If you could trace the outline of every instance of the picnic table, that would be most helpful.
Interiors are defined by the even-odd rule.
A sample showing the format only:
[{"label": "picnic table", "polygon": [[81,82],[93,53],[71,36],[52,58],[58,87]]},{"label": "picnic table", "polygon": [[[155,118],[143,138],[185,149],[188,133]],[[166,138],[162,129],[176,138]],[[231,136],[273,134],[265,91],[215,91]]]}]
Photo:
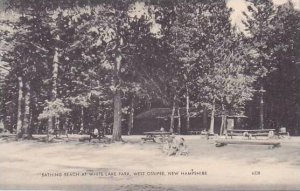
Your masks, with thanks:
[{"label": "picnic table", "polygon": [[200,135],[201,133],[201,131],[197,130],[190,130],[192,131],[188,131],[186,132],[190,135]]},{"label": "picnic table", "polygon": [[52,134],[56,136],[54,137],[57,138],[63,135],[64,135],[68,138],[69,138],[68,135],[68,130],[64,129],[54,129]]},{"label": "picnic table", "polygon": [[143,134],[147,136],[142,138],[141,137],[142,141],[151,141],[156,142],[157,137],[158,138],[162,141],[160,142],[164,142],[172,133],[171,132],[161,131],[153,131],[149,132],[143,132],[145,133]]},{"label": "picnic table", "polygon": [[99,131],[95,132],[89,132],[89,141],[90,143],[92,139],[98,139],[100,142],[101,138],[104,138],[104,135],[102,131],[98,132]]},{"label": "picnic table", "polygon": [[279,127],[279,130],[277,134],[278,138],[285,138],[286,137],[290,138],[289,132],[287,132],[285,127],[281,127],[280,129]]},{"label": "picnic table", "polygon": [[231,140],[233,136],[241,136],[248,137],[248,139],[251,139],[253,137],[257,138],[257,136],[268,136],[266,137],[270,138],[274,136],[275,129],[258,129],[252,130],[237,129],[233,129],[231,130],[227,130],[226,136],[226,140],[229,135],[231,138]]}]

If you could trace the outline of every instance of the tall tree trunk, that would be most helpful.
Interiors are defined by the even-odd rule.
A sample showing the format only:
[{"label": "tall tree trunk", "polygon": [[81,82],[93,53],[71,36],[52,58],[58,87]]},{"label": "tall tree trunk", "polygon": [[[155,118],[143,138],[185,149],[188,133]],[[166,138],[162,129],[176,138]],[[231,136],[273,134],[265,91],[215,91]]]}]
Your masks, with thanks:
[{"label": "tall tree trunk", "polygon": [[18,105],[17,118],[17,122],[16,137],[17,141],[22,135],[22,118],[21,120],[22,112],[22,108],[23,92],[23,83],[22,78],[20,75],[18,78],[19,89],[18,94]]},{"label": "tall tree trunk", "polygon": [[121,94],[120,90],[116,90],[114,97],[114,116],[113,129],[112,140],[115,141],[119,141],[123,140],[121,138],[122,129],[121,129],[122,111]]},{"label": "tall tree trunk", "polygon": [[187,131],[189,131],[190,127],[190,119],[189,106],[190,102],[189,97],[189,91],[187,87],[186,90],[186,123]]},{"label": "tall tree trunk", "polygon": [[227,118],[226,114],[223,114],[221,120],[221,121],[220,135],[222,135],[226,134],[227,130],[226,124]]},{"label": "tall tree trunk", "polygon": [[260,98],[260,129],[264,129],[264,107],[263,94],[265,90],[264,91],[263,86],[261,86],[260,93],[261,93]]},{"label": "tall tree trunk", "polygon": [[210,127],[209,132],[210,134],[214,134],[214,125],[215,111],[215,98],[213,98],[212,108],[211,115]]},{"label": "tall tree trunk", "polygon": [[208,130],[208,113],[207,108],[204,108],[203,111],[203,128],[206,130]]},{"label": "tall tree trunk", "polygon": [[106,112],[104,112],[102,123],[102,125],[103,135],[107,135],[108,133],[106,122]]},{"label": "tall tree trunk", "polygon": [[[54,129],[57,130],[59,129],[59,118],[56,118],[55,116],[54,121]],[[56,133],[56,135],[57,135],[57,134]]]},{"label": "tall tree trunk", "polygon": [[30,86],[28,82],[26,83],[25,84],[25,91],[24,102],[25,106],[24,113],[23,132],[23,138],[28,137],[30,137],[29,132],[30,132],[29,127],[30,129]]},{"label": "tall tree trunk", "polygon": [[177,130],[178,134],[181,134],[181,118],[180,113],[180,109],[178,106],[177,110],[178,122],[178,126]]},{"label": "tall tree trunk", "polygon": [[50,139],[50,130],[54,129],[53,128],[53,117],[50,117],[48,120],[47,134],[46,141],[48,142]]},{"label": "tall tree trunk", "polygon": [[175,100],[176,100],[176,96],[174,96],[172,110],[170,122],[170,130],[169,130],[172,134],[174,131],[174,119],[176,107]]},{"label": "tall tree trunk", "polygon": [[68,134],[73,134],[73,132],[71,127],[75,126],[71,124],[73,123],[72,122],[71,118],[66,118],[66,120],[64,130],[65,128],[68,132]]},{"label": "tall tree trunk", "polygon": [[[57,97],[57,83],[59,63],[59,56],[58,49],[56,46],[54,53],[53,61],[52,66],[53,66],[52,77],[52,88],[50,98],[51,96],[51,101],[55,101]],[[49,131],[55,129],[57,124],[56,122],[56,118],[54,117],[49,117],[48,121],[47,136],[47,140],[49,140]],[[58,40],[60,39],[58,35],[57,35],[56,39]]]},{"label": "tall tree trunk", "polygon": [[226,123],[225,118],[225,107],[223,102],[224,100],[222,97],[222,101],[221,99],[222,103],[221,105],[222,111],[221,123],[220,130],[220,135],[223,135],[224,133]]},{"label": "tall tree trunk", "polygon": [[220,135],[223,135],[225,133],[226,125],[226,115],[224,105],[222,102],[222,111],[221,124],[220,131]]},{"label": "tall tree trunk", "polygon": [[132,135],[131,134],[133,128],[134,118],[134,96],[131,100],[130,111],[128,125],[128,135]]},{"label": "tall tree trunk", "polygon": [[37,105],[36,107],[37,101],[37,97],[34,91],[31,88],[30,97],[30,121],[29,134],[31,137],[33,133],[36,133],[38,121],[37,110]]},{"label": "tall tree trunk", "polygon": [[120,82],[120,78],[119,74],[122,58],[120,51],[119,49],[118,52],[116,55],[114,66],[114,86],[116,90],[115,89],[114,100],[114,118],[113,127],[112,140],[115,141],[122,141],[121,135],[122,135],[121,123],[122,119],[122,104],[121,97]]},{"label": "tall tree trunk", "polygon": [[81,106],[81,120],[80,131],[81,129],[84,130],[84,108],[85,107]]}]

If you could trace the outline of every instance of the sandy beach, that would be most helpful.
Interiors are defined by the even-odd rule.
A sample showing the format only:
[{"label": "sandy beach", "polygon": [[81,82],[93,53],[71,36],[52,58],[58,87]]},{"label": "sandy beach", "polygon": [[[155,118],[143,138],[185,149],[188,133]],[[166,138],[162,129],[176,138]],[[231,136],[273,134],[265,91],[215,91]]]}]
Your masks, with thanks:
[{"label": "sandy beach", "polygon": [[224,147],[215,147],[215,139],[207,140],[203,137],[197,136],[183,136],[189,149],[189,156],[168,156],[162,152],[162,144],[148,142],[141,144],[141,136],[124,136],[124,143],[103,144],[93,140],[91,143],[78,141],[79,136],[71,136],[68,142],[62,141],[55,143],[46,143],[34,141],[26,141],[18,142],[1,140],[0,147],[0,189],[43,189],[92,190],[101,188],[105,190],[230,190],[258,190],[298,190],[300,184],[299,180],[300,174],[299,168],[300,162],[300,140],[297,136],[289,139],[280,139],[281,147],[272,149],[267,146],[229,145]]}]

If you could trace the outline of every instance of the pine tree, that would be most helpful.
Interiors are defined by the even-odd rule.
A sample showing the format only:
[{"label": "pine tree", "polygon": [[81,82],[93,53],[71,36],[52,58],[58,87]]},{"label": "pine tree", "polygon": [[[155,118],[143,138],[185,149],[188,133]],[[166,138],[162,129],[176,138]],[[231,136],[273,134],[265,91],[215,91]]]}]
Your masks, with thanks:
[{"label": "pine tree", "polygon": [[296,133],[297,125],[297,111],[296,107],[297,103],[297,80],[296,82],[297,71],[296,58],[298,53],[296,48],[300,38],[296,36],[300,34],[299,15],[291,2],[289,2],[277,8],[274,18],[274,37],[271,39],[273,46],[271,46],[273,54],[275,71],[268,75],[264,83],[266,91],[265,96],[265,103],[266,107],[265,111],[266,115],[266,124],[269,126],[274,126],[271,128],[278,128],[281,126],[286,127],[289,132],[293,134]]},{"label": "pine tree", "polygon": [[[257,113],[253,105],[257,105],[259,97],[261,103],[260,108],[261,112],[259,121],[262,129],[265,123],[269,128],[279,128],[281,125],[287,127],[290,131],[295,132],[296,120],[297,116],[295,115],[296,111],[295,105],[296,101],[296,82],[295,78],[296,74],[296,58],[297,52],[295,48],[297,41],[297,33],[299,33],[299,17],[293,7],[293,3],[289,2],[276,8],[271,1],[249,1],[250,3],[248,9],[251,13],[246,15],[246,19],[244,23],[248,33],[248,39],[249,43],[252,48],[252,58],[253,63],[252,71],[255,71],[259,77],[256,82],[256,88],[264,87],[267,92],[263,95],[257,95],[249,106],[249,115],[253,118],[258,118],[252,114]],[[262,102],[264,98],[265,104]],[[258,125],[251,122],[254,125]]]}]

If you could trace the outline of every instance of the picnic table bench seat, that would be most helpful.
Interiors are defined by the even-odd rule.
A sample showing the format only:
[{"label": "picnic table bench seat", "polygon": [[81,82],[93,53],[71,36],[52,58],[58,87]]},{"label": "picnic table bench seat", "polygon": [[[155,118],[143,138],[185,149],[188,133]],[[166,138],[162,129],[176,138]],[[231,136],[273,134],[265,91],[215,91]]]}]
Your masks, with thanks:
[{"label": "picnic table bench seat", "polygon": [[141,139],[144,141],[151,141],[156,142],[155,139],[155,137],[142,137]]},{"label": "picnic table bench seat", "polygon": [[267,140],[269,141],[263,140],[231,140],[225,139],[223,140],[218,140],[214,141],[216,142],[216,147],[220,147],[225,146],[229,144],[246,145],[268,145],[273,147],[271,148],[275,148],[280,146],[280,142],[276,141],[271,141]]},{"label": "picnic table bench seat", "polygon": [[274,133],[275,129],[264,129],[250,130],[234,129],[232,130],[227,130],[226,137],[226,139],[229,135],[231,138],[231,140],[233,136],[239,136],[248,137],[250,140],[253,137],[261,136],[265,136],[270,138],[270,137],[274,136]]}]

